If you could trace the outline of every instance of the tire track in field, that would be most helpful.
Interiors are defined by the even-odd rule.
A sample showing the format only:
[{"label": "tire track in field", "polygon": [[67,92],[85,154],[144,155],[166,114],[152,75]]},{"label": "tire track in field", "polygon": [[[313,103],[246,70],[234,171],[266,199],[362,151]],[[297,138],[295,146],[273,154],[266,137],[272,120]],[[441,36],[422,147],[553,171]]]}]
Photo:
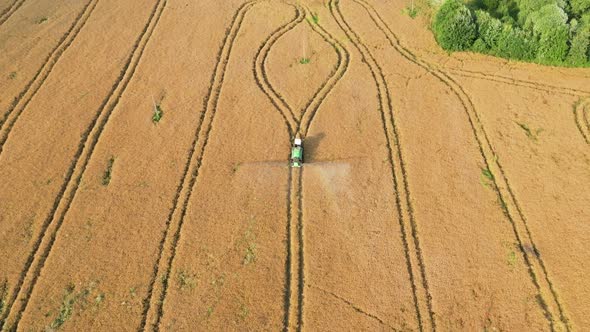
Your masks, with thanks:
[{"label": "tire track in field", "polygon": [[451,68],[447,70],[456,75],[467,77],[502,83],[509,85],[528,87],[537,90],[547,92],[554,92],[558,91],[561,93],[576,96],[586,96],[590,95],[590,91],[587,91],[579,89],[553,85],[527,80],[513,78],[500,75],[462,69]]},{"label": "tire track in field", "polygon": [[[284,118],[292,140],[298,134],[304,139],[319,108],[327,96],[346,72],[349,62],[349,52],[337,40],[318,24],[312,23],[310,10],[297,5],[290,4],[296,8],[297,16],[290,22],[276,30],[266,39],[260,47],[256,57],[254,73],[258,86],[267,96],[271,102]],[[301,119],[295,118],[291,107],[269,81],[266,72],[266,60],[274,44],[289,31],[302,22],[305,18],[314,32],[319,34],[323,39],[333,47],[338,56],[337,63],[332,71],[304,107],[301,112]],[[300,331],[303,327],[304,276],[304,247],[303,214],[302,206],[303,202],[303,169],[296,170],[290,167],[287,194],[288,217],[287,234],[286,274],[284,304],[283,330],[287,332],[295,321],[294,328]],[[293,271],[297,271],[297,281],[293,276]],[[297,310],[293,310],[293,303],[296,303]],[[296,215],[297,223],[292,222]]]},{"label": "tire track in field", "polygon": [[[334,38],[322,27],[318,24],[312,23],[310,21],[311,14],[308,9],[296,5],[296,11],[306,13],[284,26],[281,27],[271,34],[260,47],[256,57],[254,71],[256,80],[259,87],[267,96],[283,117],[293,138],[296,134],[300,134],[305,137],[312,121],[320,105],[341,78],[348,67],[349,60],[349,56],[343,45]],[[274,45],[281,37],[303,21],[306,17],[312,30],[317,33],[328,43],[334,48],[338,56],[338,62],[328,77],[303,108],[301,112],[301,120],[296,117],[291,106],[286,102],[284,98],[273,86],[269,81],[266,69],[266,62],[271,50]]]},{"label": "tire track in field", "polygon": [[[163,239],[157,264],[148,294],[148,298],[144,299],[144,316],[139,330],[144,330],[149,323],[152,330],[159,330],[159,325],[163,312],[163,304],[167,294],[168,280],[176,253],[176,249],[179,241],[188,203],[198,176],[208,139],[222,86],[226,68],[232,48],[242,23],[246,14],[256,1],[251,1],[241,6],[235,14],[232,25],[227,31],[218,59],[209,92],[205,100],[205,111],[201,117],[209,122],[203,140],[198,139],[202,130],[203,119],[199,125],[183,178],[176,195]],[[299,127],[299,123],[294,117],[291,123],[286,111],[291,108],[269,83],[264,65],[271,48],[265,43],[275,43],[279,36],[274,34],[283,34],[292,29],[296,24],[291,27],[291,21],[286,28],[282,27],[267,39],[259,49],[254,64],[253,72],[259,87],[271,100],[274,106],[278,108],[288,128]],[[302,214],[301,208],[290,208],[288,214],[290,219],[295,209],[299,221],[297,233],[301,244],[303,235],[301,226]],[[323,100],[336,82],[330,82],[329,78],[323,85],[332,84],[329,89],[322,87],[314,96],[313,100]],[[298,177],[293,177],[291,169],[289,179],[299,183],[294,186],[299,188],[296,200],[301,207],[301,172]],[[298,268],[299,276],[303,276],[303,267],[300,263]],[[298,288],[302,289],[303,278],[299,277]],[[297,295],[300,303],[302,300],[303,292],[299,291]],[[179,210],[178,205],[182,195],[183,207]],[[160,273],[162,282],[161,286],[156,282]],[[188,169],[193,169],[192,176],[188,179]],[[303,256],[302,246],[300,248],[298,258]],[[302,315],[302,310],[297,311],[298,320]],[[301,6],[296,6],[298,13],[302,12]],[[197,145],[200,145],[199,154],[196,156]],[[289,198],[292,190],[289,186],[288,193]],[[309,119],[305,128],[309,128],[310,121]],[[176,231],[171,233],[172,225]],[[165,260],[163,251],[167,251]],[[322,33],[325,39],[328,34]],[[297,16],[295,21],[301,22]],[[292,255],[288,252],[289,260]],[[154,303],[158,306],[154,310]],[[156,286],[162,288],[156,290]],[[316,104],[311,102],[307,105]]]},{"label": "tire track in field", "polygon": [[366,45],[359,36],[350,26],[345,19],[339,7],[340,0],[330,0],[329,5],[330,12],[340,27],[362,55],[363,61],[370,70],[377,88],[379,107],[387,148],[393,183],[393,190],[399,215],[399,223],[409,277],[411,285],[417,322],[421,331],[437,329],[432,306],[431,295],[426,277],[425,267],[420,245],[416,222],[415,222],[411,203],[405,164],[403,159],[397,126],[393,112],[392,102],[383,71]]},{"label": "tire track in field", "polygon": [[285,248],[286,253],[285,268],[285,280],[283,302],[284,300],[283,307],[284,312],[283,315],[283,332],[289,332],[289,325],[291,321],[291,297],[293,293],[293,288],[292,284],[293,280],[292,273],[292,264],[294,264],[292,249],[293,244],[292,239],[293,211],[299,208],[297,207],[293,207],[293,189],[292,191],[294,181],[293,174],[294,170],[289,166],[287,194],[286,197],[287,207],[286,243]]},{"label": "tire track in field", "polygon": [[291,138],[295,136],[294,128],[299,125],[299,121],[296,117],[292,109],[285,100],[275,89],[269,81],[266,69],[266,61],[273,46],[279,39],[298,25],[305,19],[305,15],[302,9],[295,5],[296,15],[293,20],[275,30],[260,46],[256,55],[253,68],[254,75],[257,85],[264,93],[279,112],[283,118],[288,129]]},{"label": "tire track in field", "polygon": [[[283,331],[287,332],[293,327],[296,331],[301,331],[303,327],[304,297],[304,292],[305,278],[304,271],[303,216],[303,210],[302,206],[303,198],[302,192],[303,186],[303,168],[296,170],[290,166],[289,173],[289,187],[288,191],[290,196],[288,214],[290,218],[288,228],[289,244],[288,257],[290,258],[289,267],[289,278],[290,282],[288,291],[287,306],[287,310],[285,313],[286,320],[284,323]],[[296,223],[291,222],[293,217],[296,217]],[[293,278],[294,271],[296,271],[296,278]],[[294,305],[297,309],[292,309]]]},{"label": "tire track in field", "polygon": [[44,83],[63,54],[75,40],[81,30],[85,25],[95,8],[99,0],[89,0],[80,13],[79,13],[70,27],[61,38],[56,46],[47,57],[41,67],[16,98],[15,98],[10,107],[0,120],[0,157],[5,144],[15,124],[20,116]]},{"label": "tire track in field", "polygon": [[166,227],[160,244],[158,256],[154,269],[147,296],[143,302],[144,306],[142,319],[139,329],[141,331],[148,329],[159,331],[159,326],[163,313],[163,307],[168,288],[168,282],[180,237],[189,201],[198,178],[200,169],[217,109],[218,103],[223,86],[226,71],[232,50],[245,17],[249,10],[260,0],[254,0],[242,4],[235,13],[230,26],[226,31],[216,62],[210,85],[204,101],[204,110],[201,114],[184,170],[183,176],[177,188],[172,207],[166,223]]},{"label": "tire track in field", "polygon": [[359,314],[367,317],[379,323],[384,327],[385,327],[389,330],[394,331],[398,331],[394,327],[389,325],[384,321],[376,315],[371,313],[367,310],[362,308],[343,297],[331,291],[322,288],[317,286],[308,285],[308,287],[318,290],[326,295],[330,296],[343,303],[347,305]]},{"label": "tire track in field", "polygon": [[[312,23],[313,16],[309,8],[305,7],[305,12],[308,23],[312,30],[321,36],[326,43],[330,44],[338,56],[337,62],[330,74],[303,109],[301,119],[297,129],[300,134],[302,139],[306,138],[310,127],[322,103],[342,78],[347,71],[350,61],[350,52],[336,39],[325,29],[318,23]],[[292,187],[296,188],[296,204],[292,206],[291,215],[297,215],[297,223],[295,231],[298,243],[298,262],[297,269],[298,273],[297,294],[297,323],[296,327],[297,331],[301,331],[304,325],[305,273],[304,227],[303,216],[303,179],[304,167],[299,170]]]},{"label": "tire track in field", "polygon": [[[269,80],[266,69],[266,61],[272,48],[278,40],[282,38],[286,33],[292,30],[304,20],[306,16],[305,12],[300,6],[289,4],[295,8],[296,14],[293,20],[280,27],[274,31],[269,36],[261,45],[255,57],[253,73],[255,80],[259,88],[266,95],[273,105],[283,118],[289,134],[290,140],[293,140],[295,136],[295,128],[298,128],[300,121],[295,116],[291,107],[272,85]],[[294,292],[293,289],[300,289],[300,276],[296,281],[291,272],[297,269],[301,260],[301,255],[293,256],[293,251],[294,242],[293,238],[295,233],[292,229],[294,224],[293,219],[296,214],[298,222],[299,221],[300,201],[292,196],[296,195],[292,188],[298,188],[300,183],[301,171],[299,171],[298,177],[294,177],[294,169],[290,167],[288,175],[286,202],[287,210],[286,244],[285,247],[286,254],[285,267],[285,278],[283,302],[283,331],[288,331],[290,323],[294,320],[291,317],[292,302],[301,303],[302,298],[299,291]],[[295,302],[291,298],[294,294],[298,295]],[[300,315],[297,314],[297,321]]]},{"label": "tire track in field", "polygon": [[0,13],[0,26],[6,22],[23,4],[26,0],[15,0],[10,6]]},{"label": "tire track in field", "polygon": [[26,262],[13,295],[7,306],[6,315],[0,322],[0,331],[8,320],[13,329],[17,328],[23,313],[26,309],[35,286],[40,276],[47,258],[50,253],[57,236],[71,205],[90,159],[104,129],[110,117],[133,76],[149,40],[157,25],[167,4],[167,0],[159,0],[155,3],[148,20],[135,43],[126,63],[108,95],[99,108],[92,122],[83,135],[78,148],[61,189],[54,203],[51,213],[45,221]]},{"label": "tire track in field", "polygon": [[343,44],[336,39],[318,23],[312,23],[312,19],[313,15],[309,9],[305,8],[308,23],[314,32],[318,33],[324,40],[326,42],[332,46],[338,56],[337,64],[333,69],[327,79],[317,91],[304,108],[301,121],[297,131],[302,135],[302,138],[306,137],[312,122],[321,105],[325,99],[333,89],[337,83],[341,80],[348,68],[350,61],[350,54]]},{"label": "tire track in field", "polygon": [[419,58],[407,48],[402,45],[397,37],[373,7],[364,0],[353,0],[363,6],[377,27],[386,37],[393,48],[401,55],[409,61],[421,67],[445,84],[458,97],[467,115],[475,138],[479,147],[481,156],[487,168],[493,175],[493,184],[505,214],[512,226],[514,234],[534,285],[539,293],[537,299],[553,330],[571,330],[565,311],[551,280],[542,257],[537,249],[527,222],[514,193],[509,183],[504,170],[500,163],[484,128],[479,115],[471,99],[460,84],[443,71],[435,68],[429,63]]},{"label": "tire track in field", "polygon": [[573,109],[576,125],[578,130],[582,136],[586,143],[590,145],[590,123],[588,120],[588,114],[590,106],[590,99],[580,99],[574,104]]}]

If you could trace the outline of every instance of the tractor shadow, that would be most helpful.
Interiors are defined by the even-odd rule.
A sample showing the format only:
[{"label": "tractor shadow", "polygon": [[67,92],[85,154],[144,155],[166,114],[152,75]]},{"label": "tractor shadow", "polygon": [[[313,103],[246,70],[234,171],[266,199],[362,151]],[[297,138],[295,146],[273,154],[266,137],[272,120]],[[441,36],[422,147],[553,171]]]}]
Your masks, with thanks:
[{"label": "tractor shadow", "polygon": [[321,132],[321,133],[314,135],[306,137],[303,143],[304,145],[304,158],[305,162],[309,162],[314,160],[315,158],[315,154],[321,142],[325,137],[325,133]]}]

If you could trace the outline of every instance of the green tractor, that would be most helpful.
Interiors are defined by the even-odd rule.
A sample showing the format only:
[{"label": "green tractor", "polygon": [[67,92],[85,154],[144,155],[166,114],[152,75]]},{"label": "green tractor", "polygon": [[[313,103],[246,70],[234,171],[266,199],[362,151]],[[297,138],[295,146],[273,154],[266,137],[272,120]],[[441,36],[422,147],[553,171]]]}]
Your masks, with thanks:
[{"label": "green tractor", "polygon": [[294,143],[291,150],[291,156],[290,161],[291,167],[296,167],[298,168],[302,166],[303,160],[303,151],[302,140],[299,138],[295,138]]}]

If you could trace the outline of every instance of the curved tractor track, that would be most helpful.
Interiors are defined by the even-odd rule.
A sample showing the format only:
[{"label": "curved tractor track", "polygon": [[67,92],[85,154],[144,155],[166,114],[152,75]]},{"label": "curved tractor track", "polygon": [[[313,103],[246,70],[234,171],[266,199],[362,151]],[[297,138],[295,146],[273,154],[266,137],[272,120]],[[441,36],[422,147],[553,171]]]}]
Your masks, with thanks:
[{"label": "curved tractor track", "polygon": [[[293,270],[300,272],[296,262],[302,262],[302,255],[293,256],[294,241],[302,248],[302,242],[299,236],[301,232],[301,202],[294,194],[293,190],[294,182],[299,194],[301,190],[301,171],[295,179],[291,168],[289,171],[287,193],[286,197],[287,213],[286,241],[285,282],[283,329],[287,332],[291,322],[296,321],[299,327],[301,324],[302,312],[303,289],[302,285],[303,279],[300,274],[294,279]],[[295,6],[296,14],[293,20],[275,30],[261,45],[256,55],[254,63],[254,77],[259,88],[268,98],[283,118],[291,139],[295,138],[295,131],[301,122],[295,116],[292,108],[270,83],[266,69],[266,62],[274,44],[288,32],[292,30],[305,19],[306,14],[301,6]],[[297,303],[298,310],[292,312],[293,303]],[[297,217],[297,230],[293,230],[295,224],[293,219]],[[297,233],[297,239],[293,240],[293,235]]]},{"label": "curved tractor track", "polygon": [[297,131],[305,138],[306,137],[313,120],[322,103],[337,83],[344,75],[348,68],[350,60],[350,55],[342,43],[337,40],[326,30],[319,24],[312,23],[311,20],[312,15],[308,8],[305,8],[309,24],[313,31],[317,33],[329,44],[333,47],[338,56],[338,61],[336,65],[326,81],[325,81],[306,105],[302,113],[302,117]]},{"label": "curved tractor track", "polygon": [[[401,44],[399,40],[373,7],[364,0],[353,0],[365,8],[375,25],[384,35],[392,47],[400,53],[403,57],[421,67],[451,89],[461,102],[470,122],[471,127],[487,169],[493,174],[493,184],[503,207],[505,213],[510,222],[521,253],[528,268],[532,281],[539,293],[540,304],[553,330],[571,330],[565,311],[552,282],[543,260],[537,249],[524,214],[509,183],[508,179],[484,128],[479,115],[471,99],[462,86],[458,83],[445,72],[439,69],[435,69],[431,64],[419,58],[412,52]],[[524,250],[528,247],[534,250]]]},{"label": "curved tractor track", "polygon": [[10,6],[0,13],[0,26],[6,22],[23,4],[26,0],[14,0],[12,4]]},{"label": "curved tractor track", "polygon": [[47,79],[63,54],[74,41],[86,23],[100,0],[90,0],[83,8],[81,12],[79,13],[70,27],[61,38],[56,46],[47,57],[41,67],[16,98],[8,110],[0,120],[0,156],[1,156],[5,145],[13,128],[20,116],[25,110],[31,101]]},{"label": "curved tractor track", "polygon": [[404,160],[401,149],[401,144],[393,110],[392,99],[382,70],[369,49],[359,36],[349,25],[341,12],[339,0],[330,0],[329,5],[330,12],[337,23],[362,55],[364,63],[369,67],[377,88],[383,129],[387,144],[389,161],[393,182],[393,189],[399,214],[399,223],[409,276],[411,282],[417,321],[421,331],[436,329],[436,323],[432,305],[432,299],[426,276],[426,270],[420,244],[416,222],[414,218]]},{"label": "curved tractor track", "polygon": [[80,141],[78,150],[67,173],[64,183],[55,201],[51,212],[45,221],[26,262],[12,296],[7,302],[6,308],[0,321],[0,329],[8,322],[12,329],[16,329],[29,302],[31,295],[51,251],[54,243],[74,198],[87,166],[91,159],[95,148],[108,121],[134,74],[148,42],[155,29],[166,6],[168,0],[157,0],[148,20],[135,43],[133,50],[129,56],[121,73],[110,92],[98,110],[93,120]]},{"label": "curved tractor track", "polygon": [[[161,245],[158,261],[155,267],[148,295],[144,302],[144,316],[140,329],[159,330],[168,288],[167,282],[158,284],[157,280],[168,280],[174,261],[188,204],[197,181],[217,109],[217,105],[223,86],[227,65],[231,56],[231,51],[237,38],[246,15],[259,1],[251,1],[242,5],[235,14],[232,23],[225,36],[218,56],[204,108],[189,155],[183,178],[179,186]],[[294,137],[296,132],[305,137],[313,119],[325,98],[344,74],[348,66],[349,56],[344,47],[323,28],[308,21],[312,29],[334,48],[338,55],[338,62],[331,74],[314,95],[304,108],[301,119],[297,119],[291,107],[270,83],[266,71],[266,61],[274,44],[284,35],[310,16],[310,11],[299,5],[289,4],[295,8],[295,17],[289,22],[275,30],[263,43],[258,50],[254,61],[253,74],[258,86],[265,94],[283,118],[290,137]],[[296,321],[296,329],[301,330],[303,323],[303,292],[304,286],[303,249],[302,172],[295,176],[290,168],[287,198],[288,211],[287,244],[287,258],[285,264],[284,329],[288,330],[291,324]],[[293,310],[293,303],[297,303],[297,309]],[[298,278],[292,277],[295,270]],[[297,217],[297,223],[292,221]]]},{"label": "curved tractor track", "polygon": [[289,131],[291,137],[295,137],[295,129],[299,124],[299,120],[295,116],[293,109],[275,89],[270,82],[266,70],[266,61],[274,44],[285,34],[290,31],[302,22],[305,18],[305,14],[300,6],[295,6],[296,12],[296,16],[294,20],[282,26],[271,34],[263,43],[259,48],[254,61],[254,75],[256,82],[259,87],[270,100],[285,121],[285,125]]},{"label": "curved tractor track", "polygon": [[[259,89],[264,93],[283,120],[291,142],[296,136],[305,139],[316,116],[326,99],[347,72],[351,59],[350,51],[326,29],[312,19],[312,12],[302,4],[281,0],[295,10],[293,18],[273,31],[260,45],[251,64],[253,77]],[[434,77],[451,90],[462,105],[485,166],[493,174],[491,181],[513,233],[538,295],[539,303],[552,330],[572,330],[565,310],[534,241],[525,216],[473,102],[463,86],[456,81],[457,75],[550,92],[556,92],[580,97],[573,110],[577,127],[585,142],[590,145],[590,106],[589,91],[461,69],[445,69],[420,58],[403,45],[375,8],[365,0],[351,0],[362,7],[396,52]],[[0,312],[0,331],[17,330],[30,302],[49,257],[103,132],[135,74],[147,46],[166,8],[168,0],[154,0],[149,16],[123,65],[121,72],[84,131],[55,198],[47,215],[26,252],[26,260],[12,289],[4,290],[0,279],[0,289],[6,296],[4,310]],[[189,204],[194,190],[203,180],[199,176],[218,109],[220,97],[225,88],[226,73],[234,47],[250,10],[269,0],[251,0],[244,3],[236,10],[220,45],[209,85],[186,158],[162,235],[158,235],[158,250],[151,274],[146,297],[142,299],[140,330],[160,330],[171,279],[181,238]],[[332,18],[358,51],[370,72],[376,88],[381,124],[387,150],[387,177],[391,173],[393,194],[398,215],[397,219],[408,277],[411,284],[413,307],[419,331],[436,331],[437,323],[417,222],[415,218],[408,177],[393,100],[384,72],[369,46],[348,22],[340,7],[341,0],[328,0],[327,4]],[[269,79],[267,61],[278,41],[305,21],[337,53],[337,60],[327,77],[300,110],[294,109]],[[305,294],[306,278],[305,225],[303,211],[304,168],[289,168],[286,197],[287,216],[284,271],[283,330],[303,330],[305,321]],[[0,120],[0,157],[15,125],[52,73],[54,68],[85,26],[100,0],[88,0],[71,25]],[[0,15],[0,27],[23,5],[26,0],[14,0]],[[367,313],[344,298],[317,287],[320,291],[335,297],[384,325],[388,325],[378,317]]]},{"label": "curved tractor track", "polygon": [[[337,64],[326,80],[320,87],[314,95],[305,106],[302,112],[301,120],[298,125],[297,130],[304,140],[307,135],[314,118],[323,102],[338,82],[342,79],[348,68],[350,61],[350,54],[348,50],[326,30],[322,26],[317,23],[312,23],[312,14],[306,6],[305,12],[308,23],[312,30],[318,34],[329,44],[333,47],[338,56]],[[297,301],[298,305],[297,316],[297,331],[302,330],[304,323],[304,292],[305,288],[304,251],[304,232],[303,209],[303,179],[304,167],[298,171],[298,176],[293,176],[294,169],[290,168],[290,175],[289,176],[292,180],[289,187],[289,191],[293,192],[292,188],[296,188],[295,197],[291,197],[291,202],[296,202],[296,204],[290,204],[290,216],[297,214],[297,238],[299,247],[298,252],[298,266]],[[289,220],[291,230],[290,234],[294,234],[293,226]],[[292,256],[293,250],[291,246],[288,256]],[[294,270],[294,264],[291,264],[291,275]],[[291,294],[294,285],[291,284]],[[289,242],[293,243],[294,239]],[[290,302],[294,302],[292,298]],[[290,325],[286,324],[286,328]]]},{"label": "curved tractor track", "polygon": [[589,119],[590,105],[590,99],[586,98],[587,99],[581,99],[574,105],[573,109],[576,125],[581,135],[586,143],[590,145],[590,123]]},{"label": "curved tractor track", "polygon": [[[277,110],[286,121],[286,125],[292,139],[298,134],[302,138],[306,137],[312,122],[322,103],[345,73],[348,67],[350,60],[349,52],[326,30],[322,26],[311,21],[312,14],[309,9],[296,5],[297,15],[293,21],[273,32],[261,46],[255,60],[255,78],[260,89],[265,93]],[[307,19],[310,28],[319,35],[329,44],[333,47],[338,56],[338,61],[328,77],[303,108],[300,119],[296,118],[291,107],[269,81],[266,71],[266,61],[273,45],[285,34],[304,20]],[[289,174],[289,181],[287,197],[288,212],[287,240],[286,283],[284,329],[287,330],[296,321],[295,329],[301,330],[303,326],[303,308],[305,283],[304,262],[304,248],[303,199],[303,169],[297,171],[290,167]],[[297,281],[293,277],[293,271],[297,271]],[[297,303],[297,310],[293,310],[293,303]],[[297,221],[296,225],[293,221],[296,215]]]},{"label": "curved tractor track", "polygon": [[[276,30],[260,47],[255,60],[254,73],[257,83],[260,88],[268,97],[284,119],[292,137],[299,133],[303,138],[306,136],[315,115],[321,104],[335,85],[342,77],[346,71],[350,58],[348,53],[340,42],[338,41],[320,25],[311,22],[311,13],[308,8],[303,8],[297,4],[296,9],[298,13],[296,18],[292,21]],[[266,70],[266,62],[272,47],[281,37],[304,20],[306,17],[309,25],[313,31],[317,33],[328,43],[333,47],[338,56],[338,62],[326,80],[306,104],[301,111],[301,118],[296,117],[292,107],[287,103],[282,95],[276,91],[269,80]],[[304,16],[299,14],[304,12]]]},{"label": "curved tractor track", "polygon": [[478,71],[474,71],[462,69],[447,69],[452,73],[459,76],[467,77],[502,83],[509,85],[526,87],[537,90],[547,92],[561,92],[559,93],[575,96],[586,96],[590,95],[590,91],[560,86],[557,86],[534,81],[518,79],[495,74],[486,73]]}]

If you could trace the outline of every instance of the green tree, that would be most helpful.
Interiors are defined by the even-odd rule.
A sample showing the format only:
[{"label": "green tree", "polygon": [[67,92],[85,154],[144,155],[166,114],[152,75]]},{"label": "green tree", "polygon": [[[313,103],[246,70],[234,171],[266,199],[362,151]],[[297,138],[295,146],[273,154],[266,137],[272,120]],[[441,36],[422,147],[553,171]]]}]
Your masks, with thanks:
[{"label": "green tree", "polygon": [[586,66],[590,65],[590,0],[446,0],[435,15],[432,27],[437,41],[444,49],[452,51],[468,50],[513,59],[556,65],[565,65]]},{"label": "green tree", "polygon": [[437,40],[441,47],[450,51],[459,51],[469,49],[475,40],[477,34],[475,22],[474,18],[470,10],[459,0],[447,0],[440,8],[437,13],[434,20],[433,27],[434,33]]},{"label": "green tree", "polygon": [[487,45],[487,48],[491,49],[496,48],[497,44],[499,38],[502,33],[502,22],[498,19],[493,17],[486,12],[478,9],[475,13],[477,26],[478,35],[479,39]]},{"label": "green tree", "polygon": [[482,53],[486,54],[490,53],[490,48],[481,38],[477,38],[471,47],[470,50],[477,53]]},{"label": "green tree", "polygon": [[[530,14],[539,10],[543,7],[548,5],[555,4],[562,8],[566,8],[569,0],[517,0],[518,10],[518,22],[521,26],[524,25]],[[588,0],[581,0],[586,1]]]},{"label": "green tree", "polygon": [[545,6],[530,14],[525,23],[525,29],[531,31],[535,37],[539,39],[539,47],[537,55],[537,59],[543,62],[553,63],[563,61],[568,51],[569,29],[568,20],[568,16],[562,8],[554,3]]},{"label": "green tree", "polygon": [[586,13],[590,13],[590,0],[570,0],[571,9],[573,14],[577,15],[578,17]]},{"label": "green tree", "polygon": [[567,62],[571,65],[578,65],[586,63],[590,60],[590,25],[572,20],[571,25],[575,27],[572,32],[571,44],[567,58]]},{"label": "green tree", "polygon": [[531,60],[535,59],[539,45],[535,38],[521,29],[510,26],[512,25],[505,24],[502,29],[502,31],[498,38],[496,47],[492,50],[495,55],[508,58],[523,60]]}]

